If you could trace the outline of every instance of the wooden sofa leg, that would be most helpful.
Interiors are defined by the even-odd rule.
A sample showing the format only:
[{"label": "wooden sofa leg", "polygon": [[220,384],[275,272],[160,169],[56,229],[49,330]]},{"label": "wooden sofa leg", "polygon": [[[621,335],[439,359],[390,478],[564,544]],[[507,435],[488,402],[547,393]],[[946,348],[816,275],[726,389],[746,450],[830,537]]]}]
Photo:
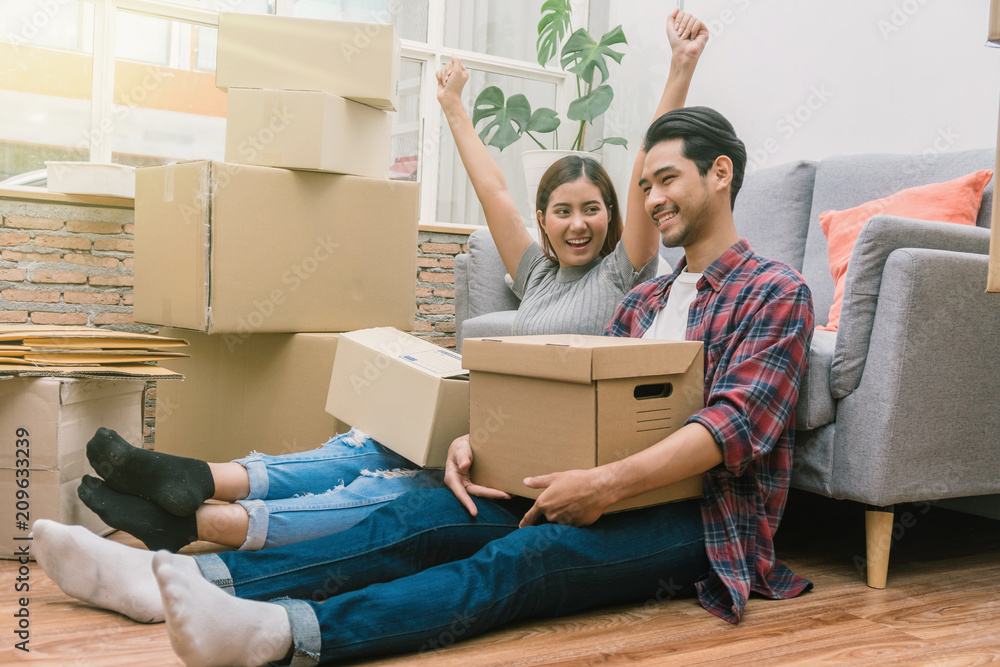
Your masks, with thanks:
[{"label": "wooden sofa leg", "polygon": [[877,589],[882,589],[886,588],[888,566],[894,516],[892,505],[886,507],[866,506],[866,532],[867,586]]}]

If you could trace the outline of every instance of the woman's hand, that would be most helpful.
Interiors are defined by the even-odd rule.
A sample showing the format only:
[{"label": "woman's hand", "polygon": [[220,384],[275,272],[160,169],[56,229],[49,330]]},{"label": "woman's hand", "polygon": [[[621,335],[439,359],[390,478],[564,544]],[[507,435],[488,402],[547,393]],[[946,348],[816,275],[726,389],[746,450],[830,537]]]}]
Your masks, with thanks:
[{"label": "woman's hand", "polygon": [[460,59],[456,56],[452,56],[451,62],[443,66],[436,74],[438,84],[436,95],[437,99],[442,106],[451,103],[461,104],[461,94],[464,87],[469,78],[469,72],[462,64]]},{"label": "woman's hand", "polygon": [[704,49],[709,37],[708,29],[702,22],[689,13],[676,9],[670,15],[667,22],[666,31],[672,52],[672,60],[679,63],[690,64],[696,63]]},{"label": "woman's hand", "polygon": [[478,485],[472,483],[469,474],[473,457],[468,434],[454,440],[450,446],[445,468],[445,482],[459,501],[465,506],[472,516],[476,516],[478,511],[471,496],[496,499],[511,499],[511,495],[502,491]]},{"label": "woman's hand", "polygon": [[519,527],[523,527],[540,523],[544,518],[547,522],[582,527],[594,523],[611,503],[604,493],[609,472],[604,466],[587,470],[574,470],[549,474],[525,479],[524,484],[530,488],[545,489],[523,518]]}]

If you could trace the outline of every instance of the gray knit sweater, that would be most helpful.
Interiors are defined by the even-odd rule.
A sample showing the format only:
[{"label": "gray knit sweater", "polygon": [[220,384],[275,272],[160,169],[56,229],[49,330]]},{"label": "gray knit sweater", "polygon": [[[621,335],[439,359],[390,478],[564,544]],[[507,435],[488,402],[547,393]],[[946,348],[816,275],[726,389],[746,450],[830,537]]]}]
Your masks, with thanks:
[{"label": "gray knit sweater", "polygon": [[513,325],[513,335],[576,333],[586,335],[602,335],[617,306],[627,292],[637,285],[655,276],[658,260],[657,254],[638,272],[634,271],[621,240],[608,256],[597,258],[585,266],[562,268],[544,256],[539,243],[533,243],[527,247],[519,261],[513,281],[513,291],[522,300]]}]

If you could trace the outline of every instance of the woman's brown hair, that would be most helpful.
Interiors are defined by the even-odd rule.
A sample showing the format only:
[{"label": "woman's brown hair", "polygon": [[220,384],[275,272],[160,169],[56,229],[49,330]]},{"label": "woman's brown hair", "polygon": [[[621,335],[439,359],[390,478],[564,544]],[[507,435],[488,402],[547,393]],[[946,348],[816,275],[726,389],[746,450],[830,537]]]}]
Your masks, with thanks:
[{"label": "woman's brown hair", "polygon": [[[608,255],[614,250],[622,235],[623,225],[617,197],[612,181],[603,166],[593,158],[569,155],[554,162],[544,173],[540,181],[536,195],[536,210],[542,211],[543,219],[553,190],[562,185],[584,177],[598,188],[609,214],[608,228],[606,237],[600,253],[601,258]],[[539,221],[539,227],[542,250],[546,257],[554,262],[559,262],[553,251],[544,228]]]}]

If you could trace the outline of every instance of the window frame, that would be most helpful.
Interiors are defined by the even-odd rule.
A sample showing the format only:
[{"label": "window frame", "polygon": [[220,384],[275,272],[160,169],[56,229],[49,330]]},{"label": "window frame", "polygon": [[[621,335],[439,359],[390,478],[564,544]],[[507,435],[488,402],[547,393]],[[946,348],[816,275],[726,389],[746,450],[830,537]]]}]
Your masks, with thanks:
[{"label": "window frame", "polygon": [[[401,39],[401,57],[421,63],[418,146],[418,179],[420,183],[419,225],[433,227],[435,231],[468,231],[480,226],[437,221],[436,211],[441,135],[448,128],[442,127],[441,114],[434,92],[436,88],[435,74],[452,54],[458,55],[468,67],[486,72],[531,79],[555,85],[557,109],[564,111],[575,97],[575,89],[571,90],[571,76],[552,64],[542,68],[537,63],[444,47],[445,0],[428,0],[427,17],[427,42]],[[94,6],[93,74],[90,123],[90,162],[112,162],[112,136],[100,129],[111,118],[114,88],[116,11],[125,11],[147,16],[217,28],[219,10],[205,9],[195,0],[80,0]],[[573,0],[573,30],[586,25],[591,0]],[[280,16],[292,16],[292,0],[273,0],[274,14]],[[571,127],[559,129],[560,143],[571,141]],[[216,0],[223,12],[226,0]]]}]

